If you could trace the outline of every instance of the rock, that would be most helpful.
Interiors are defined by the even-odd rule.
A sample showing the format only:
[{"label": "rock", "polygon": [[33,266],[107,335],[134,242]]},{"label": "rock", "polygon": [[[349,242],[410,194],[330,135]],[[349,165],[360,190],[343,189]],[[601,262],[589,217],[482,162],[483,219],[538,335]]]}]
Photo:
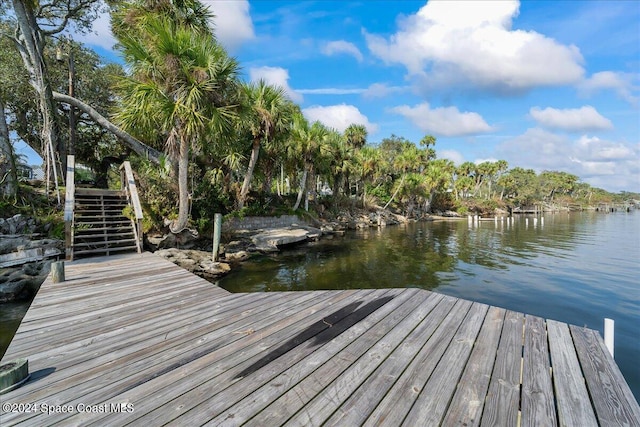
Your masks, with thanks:
[{"label": "rock", "polygon": [[266,253],[279,251],[279,246],[289,245],[302,242],[309,240],[310,231],[300,228],[282,228],[280,229],[274,229],[262,232],[257,234],[252,237],[252,241],[254,244],[257,251]]},{"label": "rock", "polygon": [[165,235],[153,235],[145,237],[145,243],[150,250],[155,251],[161,249],[175,248],[186,249],[191,249],[196,246],[196,242],[199,236],[197,231],[188,229],[185,229],[180,232],[175,234],[173,233],[169,233]]},{"label": "rock", "polygon": [[226,252],[224,256],[225,260],[229,262],[235,263],[240,262],[247,260],[250,256],[248,252],[244,251],[237,251],[239,252],[234,252],[232,253]]},{"label": "rock", "polygon": [[37,292],[40,286],[44,281],[49,273],[52,260],[28,263],[21,265],[1,269],[0,280],[0,302],[8,302],[28,299],[34,296]]},{"label": "rock", "polygon": [[53,239],[31,240],[25,236],[14,235],[10,236],[1,236],[0,241],[0,268],[8,267],[59,256],[64,253],[64,246],[62,241]]},{"label": "rock", "polygon": [[164,258],[197,275],[210,279],[214,279],[222,276],[228,273],[231,269],[228,263],[220,262],[213,262],[211,252],[188,249],[182,249],[170,248],[156,251],[155,254]]},{"label": "rock", "polygon": [[31,234],[35,231],[36,227],[36,221],[32,218],[26,217],[21,214],[17,214],[12,217],[4,219],[0,219],[0,234],[10,235],[21,234]]}]

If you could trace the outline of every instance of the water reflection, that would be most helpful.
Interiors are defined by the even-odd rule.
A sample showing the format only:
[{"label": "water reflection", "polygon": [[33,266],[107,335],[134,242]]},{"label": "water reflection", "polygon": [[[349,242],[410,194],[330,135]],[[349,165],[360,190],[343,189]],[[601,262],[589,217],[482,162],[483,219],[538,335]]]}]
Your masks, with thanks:
[{"label": "water reflection", "polygon": [[243,266],[218,283],[233,292],[411,287],[433,290],[449,295],[600,330],[605,316],[616,320],[616,359],[636,396],[640,396],[640,369],[635,360],[640,351],[640,341],[637,330],[640,325],[640,285],[637,274],[640,257],[640,212],[611,214],[581,213],[547,215],[543,218],[530,216],[517,217],[513,222],[491,221],[470,224],[466,221],[422,223],[355,232],[344,237],[321,241],[277,255],[261,257]]},{"label": "water reflection", "polygon": [[[382,230],[377,229],[356,231],[344,238],[324,240],[276,255],[266,256],[242,267],[220,282],[221,286],[236,292],[329,289],[410,287],[431,289],[464,277],[476,277],[478,267],[491,270],[508,271],[515,266],[530,266],[532,261],[544,255],[560,259],[570,259],[576,245],[585,240],[584,223],[572,220],[570,216],[562,215],[562,217],[548,216],[546,231],[541,220],[535,224],[527,217],[518,218],[511,224],[489,221],[471,224],[464,221],[449,221],[403,225]],[[551,268],[546,265],[537,265],[541,269]]]}]

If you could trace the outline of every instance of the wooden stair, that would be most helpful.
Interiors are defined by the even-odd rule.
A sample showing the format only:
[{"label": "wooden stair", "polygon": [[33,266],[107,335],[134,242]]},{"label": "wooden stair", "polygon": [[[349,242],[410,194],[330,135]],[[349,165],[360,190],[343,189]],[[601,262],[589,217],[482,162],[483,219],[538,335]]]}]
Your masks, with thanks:
[{"label": "wooden stair", "polygon": [[[129,252],[142,252],[141,237],[141,226],[142,212],[132,171],[129,162],[125,162],[121,168],[122,176],[122,190],[113,190],[86,188],[76,188],[74,182],[75,161],[73,156],[68,156],[65,209],[66,259],[71,260],[84,257],[97,256],[105,256]],[[129,207],[129,213],[125,214],[125,209]]]},{"label": "wooden stair", "polygon": [[106,190],[77,188],[75,193],[74,222],[72,245],[74,258],[79,258],[85,256],[100,256],[128,252],[138,251],[138,247],[133,224],[131,220],[123,214],[123,210],[129,206],[126,195],[122,190]]}]

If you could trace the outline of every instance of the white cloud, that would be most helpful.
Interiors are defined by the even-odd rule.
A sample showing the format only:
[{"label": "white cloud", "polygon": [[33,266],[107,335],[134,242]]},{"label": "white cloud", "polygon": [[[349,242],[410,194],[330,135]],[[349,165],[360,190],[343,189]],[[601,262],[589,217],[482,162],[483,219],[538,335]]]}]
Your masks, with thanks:
[{"label": "white cloud", "polygon": [[585,79],[577,85],[581,95],[585,96],[589,96],[602,90],[610,89],[616,92],[618,96],[633,105],[638,104],[638,96],[633,94],[638,91],[638,87],[634,85],[634,80],[639,80],[636,74],[607,71],[595,73],[590,77]]},{"label": "white cloud", "polygon": [[487,124],[479,114],[474,112],[461,112],[455,107],[441,107],[432,109],[429,104],[425,102],[412,107],[406,105],[394,107],[390,111],[394,113],[402,115],[410,121],[424,132],[431,133],[443,136],[454,136],[471,135],[481,133],[490,132],[494,129]]},{"label": "white cloud", "polygon": [[98,15],[97,19],[92,22],[92,31],[86,34],[72,34],[72,37],[79,42],[100,47],[111,51],[116,43],[115,38],[111,32],[110,17],[109,13],[102,13]]},{"label": "white cloud", "polygon": [[257,81],[261,79],[270,84],[279,86],[283,88],[290,99],[295,102],[299,103],[303,101],[303,96],[299,93],[291,88],[288,83],[289,77],[288,70],[278,67],[272,67],[264,66],[266,67],[249,68],[249,77],[251,81]]},{"label": "white cloud", "polygon": [[[227,49],[232,51],[237,48],[244,42],[255,38],[253,24],[249,12],[249,0],[221,1],[203,0],[203,3],[208,6],[215,16],[211,23],[214,29],[217,40]],[[111,30],[109,13],[101,13],[92,24],[92,31],[87,34],[73,34],[74,39],[87,44],[101,47],[108,50],[112,50],[116,42]]]},{"label": "white cloud", "polygon": [[255,37],[252,19],[249,13],[249,0],[222,1],[204,0],[203,3],[208,6],[215,16],[213,20],[213,24],[217,40],[228,50],[233,51],[239,47],[243,42],[251,40]]},{"label": "white cloud", "polygon": [[385,97],[391,94],[396,93],[404,92],[408,88],[399,86],[389,86],[385,84],[379,83],[375,83],[370,85],[367,89],[363,91],[363,96],[368,99],[379,98]]},{"label": "white cloud", "polygon": [[457,166],[465,162],[464,157],[460,152],[459,152],[455,150],[437,150],[437,157],[440,158],[448,159],[454,162],[455,165]]},{"label": "white cloud", "polygon": [[496,154],[500,157],[508,161],[511,167],[518,166],[534,169],[539,172],[543,170],[563,171],[576,175],[583,181],[593,186],[602,188],[612,191],[640,191],[640,143],[632,143],[621,141],[611,141],[584,135],[576,139],[563,135],[556,134],[539,128],[532,128],[520,135],[505,141],[498,146]]},{"label": "white cloud", "polygon": [[341,105],[323,106],[315,106],[303,109],[302,112],[307,119],[312,122],[319,121],[327,126],[334,128],[342,133],[350,124],[360,124],[365,126],[370,135],[378,131],[378,125],[370,122],[368,118],[360,112],[358,108],[352,105],[340,104]]},{"label": "white cloud", "polygon": [[342,40],[328,42],[322,49],[322,53],[329,56],[342,53],[347,54],[352,56],[359,62],[363,62],[363,56],[359,49],[352,43]]},{"label": "white cloud", "polygon": [[[597,162],[600,161],[621,161],[633,159],[636,154],[632,146],[622,143],[616,143],[604,140],[597,137],[589,137],[583,134],[575,143],[575,147],[580,157]],[[638,157],[634,158],[638,161]]]},{"label": "white cloud", "polygon": [[542,110],[538,107],[534,107],[530,109],[530,115],[537,123],[546,128],[580,132],[598,130],[613,129],[611,121],[598,113],[594,107],[588,105],[577,109],[564,109],[546,108]]},{"label": "white cloud", "polygon": [[583,59],[577,47],[563,45],[537,32],[511,29],[512,20],[519,14],[519,2],[506,1],[430,1],[415,14],[400,22],[398,31],[388,39],[364,32],[368,47],[373,54],[390,64],[398,63],[404,65],[412,77],[425,87],[457,86],[464,85],[504,93],[522,92],[538,86],[552,86],[579,82],[584,73]]}]

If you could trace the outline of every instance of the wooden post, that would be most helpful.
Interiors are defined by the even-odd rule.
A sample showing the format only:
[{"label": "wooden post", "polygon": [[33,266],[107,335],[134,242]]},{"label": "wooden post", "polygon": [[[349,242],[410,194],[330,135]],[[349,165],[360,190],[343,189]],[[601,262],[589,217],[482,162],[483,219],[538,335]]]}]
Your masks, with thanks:
[{"label": "wooden post", "polygon": [[605,317],[604,330],[604,338],[605,344],[610,353],[613,358],[614,356],[614,320]]},{"label": "wooden post", "polygon": [[57,261],[52,263],[51,270],[52,279],[53,283],[58,283],[63,282],[65,281],[64,262],[65,261]]},{"label": "wooden post", "polygon": [[69,260],[73,260],[73,227],[74,215],[75,193],[75,159],[74,155],[68,155],[67,157],[66,188],[64,213],[65,229],[65,248],[66,258]]},{"label": "wooden post", "polygon": [[218,261],[219,253],[219,248],[221,235],[222,219],[222,214],[216,213],[214,216],[214,224],[213,247],[213,260],[214,262]]}]

